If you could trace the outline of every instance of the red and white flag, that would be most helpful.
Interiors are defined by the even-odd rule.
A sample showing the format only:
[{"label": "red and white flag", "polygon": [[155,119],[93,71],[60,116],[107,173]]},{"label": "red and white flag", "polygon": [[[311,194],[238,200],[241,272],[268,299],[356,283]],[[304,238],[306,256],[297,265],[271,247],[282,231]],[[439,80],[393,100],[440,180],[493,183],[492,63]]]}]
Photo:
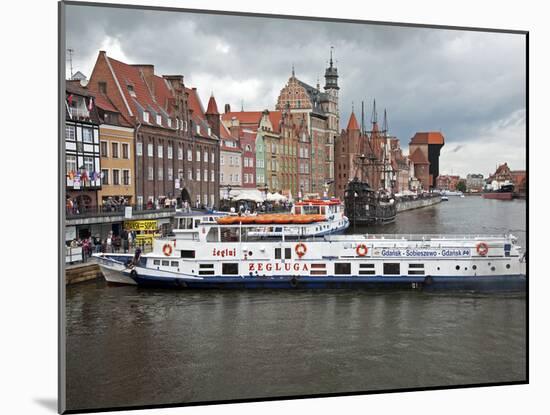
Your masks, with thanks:
[{"label": "red and white flag", "polygon": [[93,97],[90,97],[89,103],[88,105],[88,109],[90,112],[93,108]]}]

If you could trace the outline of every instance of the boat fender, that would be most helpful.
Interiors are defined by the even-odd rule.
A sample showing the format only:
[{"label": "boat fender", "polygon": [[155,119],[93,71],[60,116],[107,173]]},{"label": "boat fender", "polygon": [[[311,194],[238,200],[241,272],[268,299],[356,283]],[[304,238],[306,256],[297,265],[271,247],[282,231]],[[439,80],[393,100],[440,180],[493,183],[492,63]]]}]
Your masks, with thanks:
[{"label": "boat fender", "polygon": [[433,284],[433,278],[431,276],[427,276],[424,280],[424,284],[429,286]]},{"label": "boat fender", "polygon": [[294,288],[296,288],[298,285],[298,281],[296,277],[293,277],[290,281],[290,285]]},{"label": "boat fender", "polygon": [[300,242],[295,247],[295,251],[299,258],[302,258],[305,254],[307,251],[307,247],[304,243]]},{"label": "boat fender", "polygon": [[486,256],[488,253],[489,249],[488,244],[484,242],[481,242],[476,245],[476,249],[477,253],[481,256]]},{"label": "boat fender", "polygon": [[133,268],[130,272],[130,276],[133,278],[137,277],[137,271],[134,269]]}]

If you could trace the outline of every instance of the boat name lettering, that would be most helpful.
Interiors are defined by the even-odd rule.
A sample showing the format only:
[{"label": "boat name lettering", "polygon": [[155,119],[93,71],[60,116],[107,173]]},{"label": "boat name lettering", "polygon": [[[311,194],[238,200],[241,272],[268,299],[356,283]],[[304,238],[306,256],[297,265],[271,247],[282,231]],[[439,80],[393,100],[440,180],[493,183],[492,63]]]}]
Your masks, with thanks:
[{"label": "boat name lettering", "polygon": [[471,249],[444,249],[440,251],[436,250],[430,250],[408,249],[403,250],[397,249],[382,249],[381,254],[384,257],[449,257],[460,257],[464,256],[466,257],[471,255]]},{"label": "boat name lettering", "polygon": [[293,263],[295,264],[287,263],[249,263],[249,267],[248,271],[251,272],[257,271],[260,272],[265,271],[269,272],[274,271],[308,271],[309,268],[307,263]]},{"label": "boat name lettering", "polygon": [[223,257],[236,257],[236,250],[235,248],[231,249],[225,248],[227,249],[218,249],[214,248],[212,252],[213,257],[214,256]]}]

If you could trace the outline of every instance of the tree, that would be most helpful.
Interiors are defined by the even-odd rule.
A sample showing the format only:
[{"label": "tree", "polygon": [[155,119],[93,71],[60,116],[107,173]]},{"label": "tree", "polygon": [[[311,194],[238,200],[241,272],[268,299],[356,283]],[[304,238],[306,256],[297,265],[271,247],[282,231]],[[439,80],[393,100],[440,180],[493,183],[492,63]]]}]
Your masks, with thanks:
[{"label": "tree", "polygon": [[466,183],[462,180],[458,182],[456,188],[457,190],[462,192],[466,192]]}]

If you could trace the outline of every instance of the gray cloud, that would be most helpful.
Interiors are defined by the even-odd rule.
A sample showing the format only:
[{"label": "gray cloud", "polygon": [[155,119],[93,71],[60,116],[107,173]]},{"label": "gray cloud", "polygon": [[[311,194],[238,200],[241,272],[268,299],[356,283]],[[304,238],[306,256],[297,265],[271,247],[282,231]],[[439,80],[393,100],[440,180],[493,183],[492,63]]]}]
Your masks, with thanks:
[{"label": "gray cloud", "polygon": [[[346,127],[353,101],[357,110],[364,99],[368,121],[375,97],[380,117],[384,107],[388,109],[390,132],[400,138],[404,149],[416,131],[441,130],[447,139],[445,166],[463,175],[471,170],[488,172],[496,162],[508,161],[513,168],[525,168],[525,38],[520,35],[324,22],[120,9],[84,6],[67,6],[67,45],[75,49],[74,67],[89,76],[99,49],[104,48],[110,56],[134,63],[154,63],[157,73],[183,74],[188,85],[197,86],[204,101],[214,91],[220,107],[229,102],[233,108],[240,108],[243,101],[245,110],[274,108],[277,96],[295,65],[297,78],[314,85],[320,77],[321,86],[330,46],[334,46],[340,76],[341,126]],[[475,146],[482,140],[495,146],[480,158]],[[466,160],[476,160],[477,165],[467,166]],[[517,149],[501,155],[504,148]],[[449,152],[452,147],[461,151]]]}]

